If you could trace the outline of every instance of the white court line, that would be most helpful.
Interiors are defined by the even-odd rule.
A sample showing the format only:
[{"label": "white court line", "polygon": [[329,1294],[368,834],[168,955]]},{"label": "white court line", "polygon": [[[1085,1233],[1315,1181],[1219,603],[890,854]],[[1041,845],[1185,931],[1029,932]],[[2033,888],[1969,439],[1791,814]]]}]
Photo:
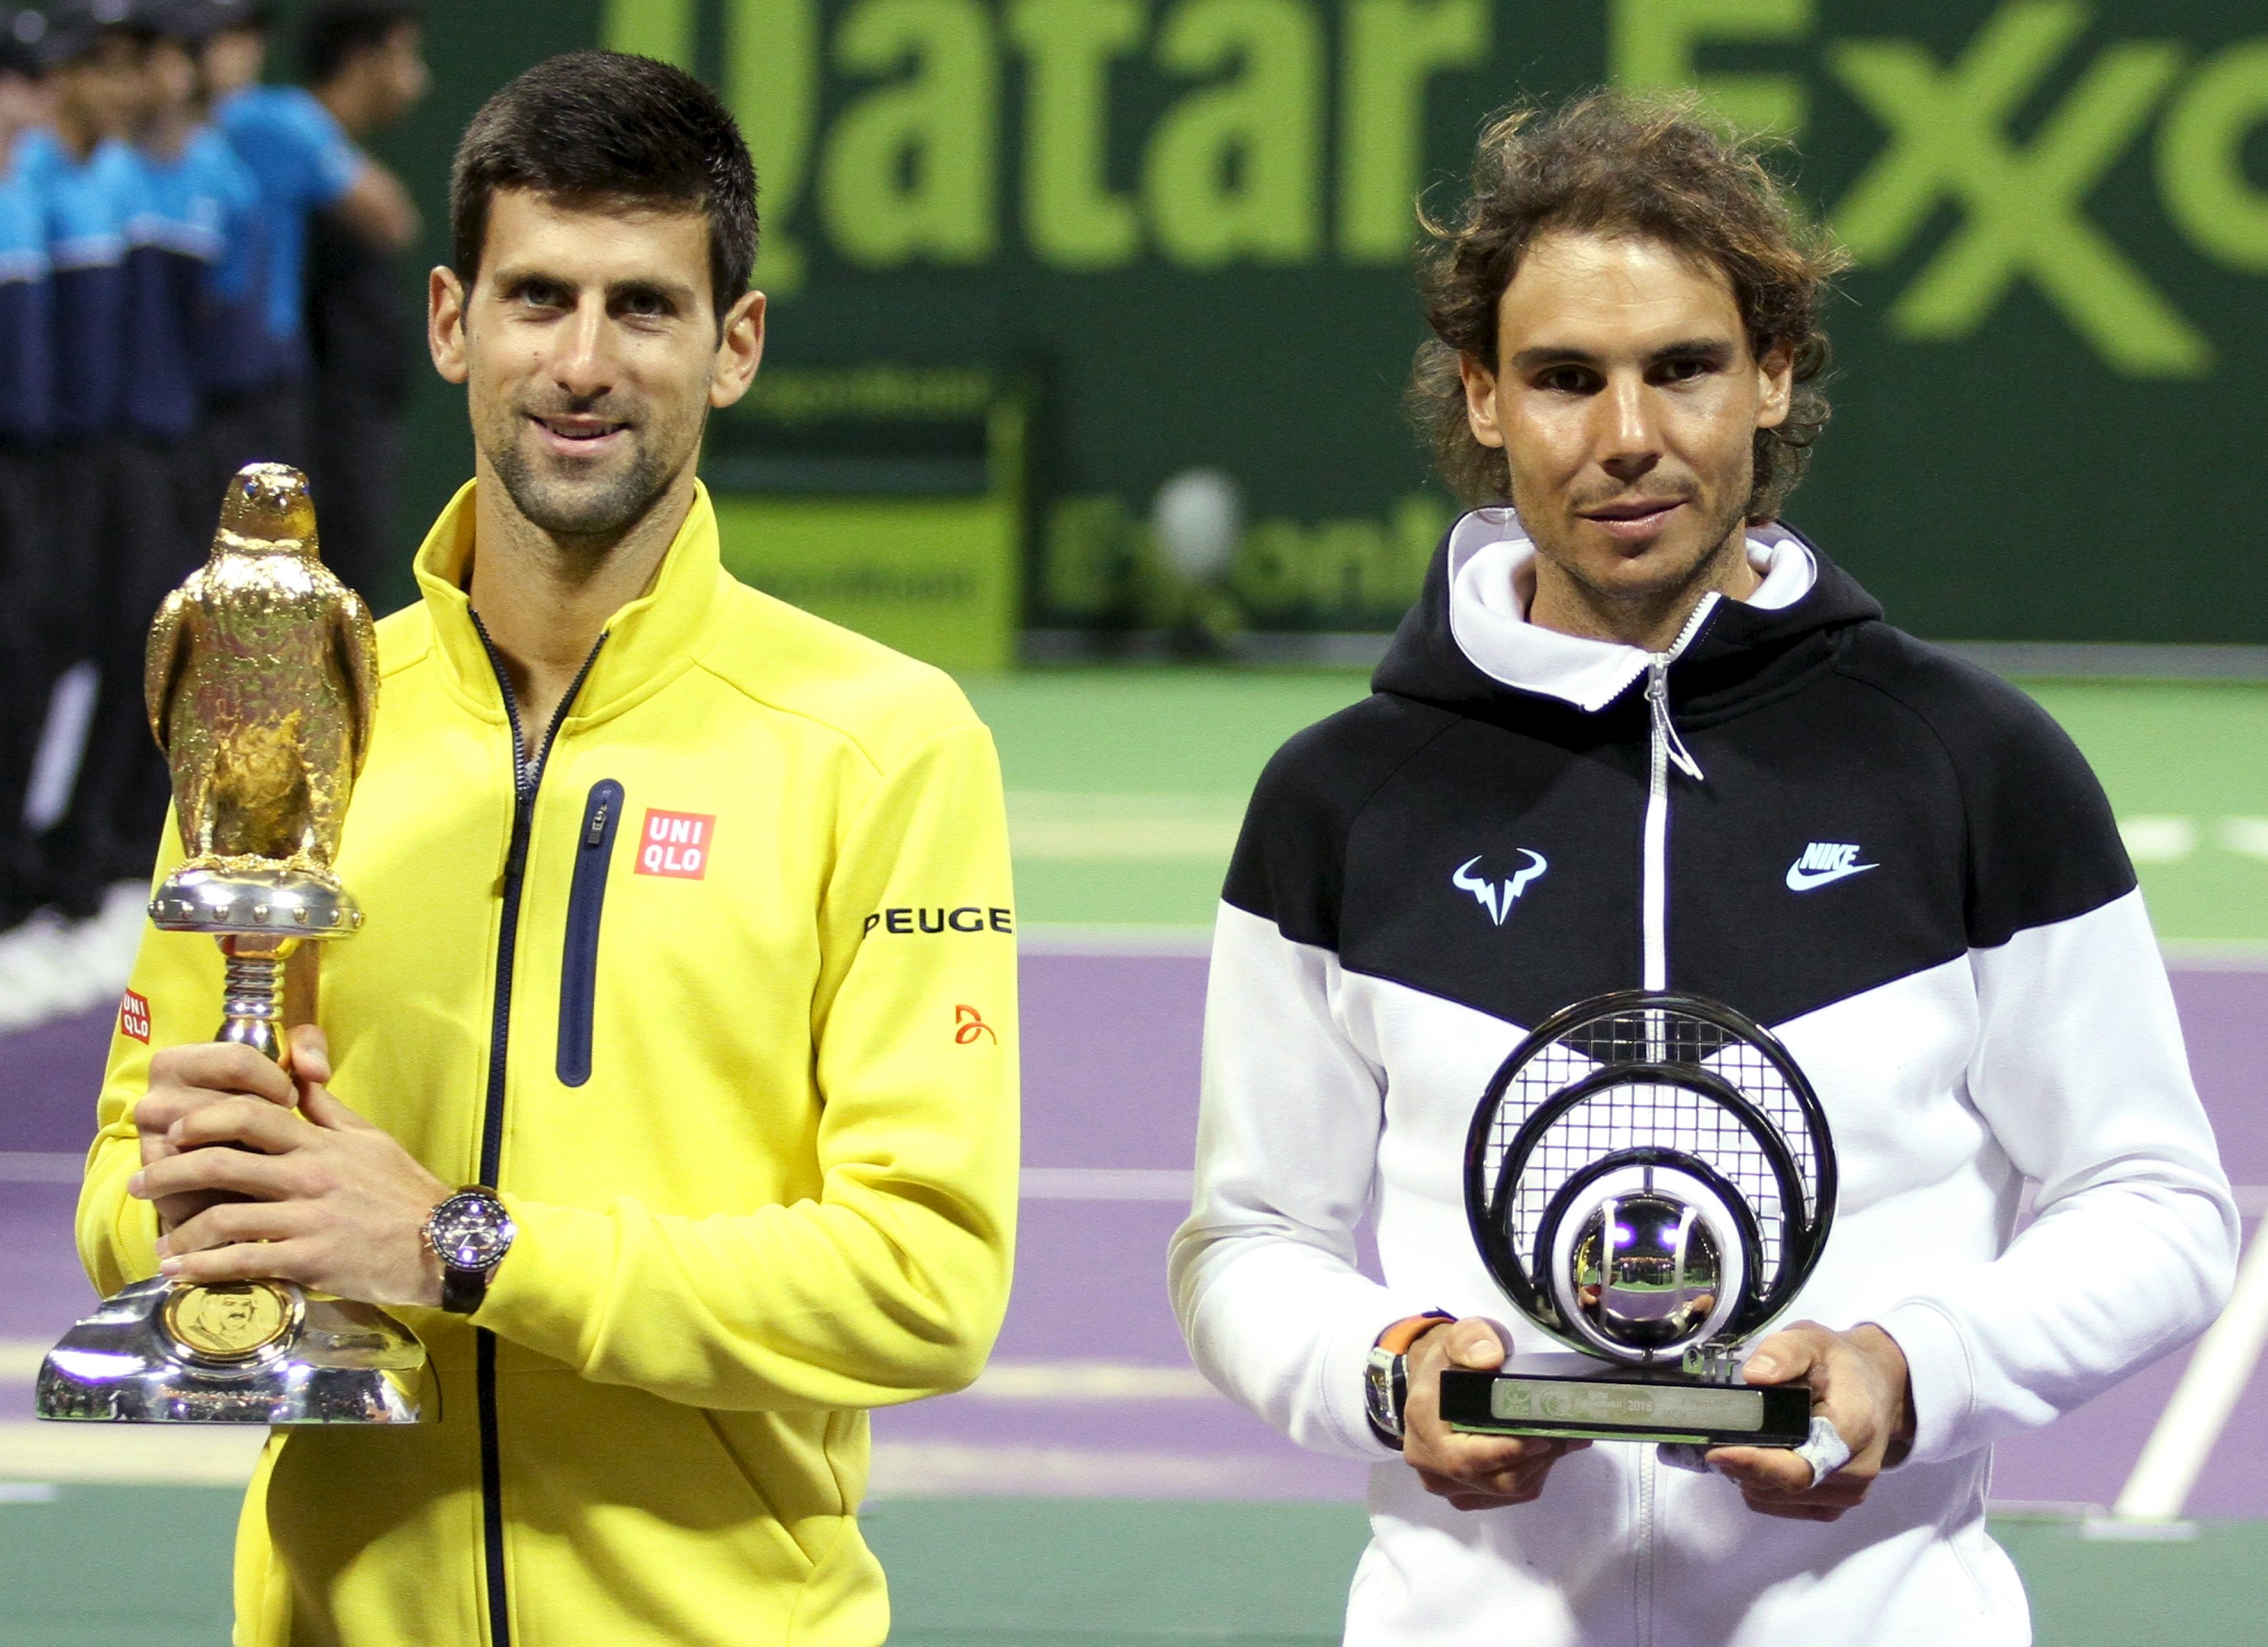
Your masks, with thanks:
[{"label": "white court line", "polygon": [[2176,1522],[2268,1345],[2268,1232],[2258,1232],[2242,1260],[2229,1304],[2198,1344],[2174,1394],[2160,1417],[2112,1510],[2119,1522]]},{"label": "white court line", "polygon": [[2249,940],[2161,940],[2161,954],[2169,971],[2231,972],[2244,973],[2268,971],[2268,944]]},{"label": "white court line", "polygon": [[87,1158],[83,1152],[0,1152],[0,1183],[24,1184],[46,1183],[76,1185],[82,1179]]},{"label": "white court line", "polygon": [[1095,1401],[1219,1400],[1219,1393],[1192,1366],[1070,1362],[1063,1363],[994,1363],[961,1397],[1010,1402],[1044,1400]]},{"label": "white court line", "polygon": [[1150,1201],[1189,1203],[1193,1193],[1194,1172],[1188,1169],[1138,1169],[1027,1168],[1020,1174],[1020,1193],[1022,1199],[1085,1201]]},{"label": "white court line", "polygon": [[1206,925],[1148,924],[1084,925],[1035,922],[1023,924],[1019,934],[1020,952],[1029,956],[1083,956],[1135,957],[1159,956],[1204,958],[1210,954],[1213,929]]},{"label": "white court line", "polygon": [[942,1496],[990,1493],[1046,1496],[1122,1496],[1130,1492],[1213,1498],[1241,1496],[1256,1473],[1266,1473],[1277,1461],[1226,1455],[1187,1456],[1138,1451],[881,1440],[873,1444],[869,1491],[873,1498]]},{"label": "white court line", "polygon": [[1162,860],[1225,865],[1236,845],[1248,799],[1243,794],[1193,794],[1178,793],[1077,793],[1010,790],[1005,796],[1011,853],[1017,860],[1109,863]]},{"label": "white court line", "polygon": [[114,1483],[242,1487],[247,1482],[269,1430],[260,1426],[63,1423],[26,1421],[0,1422],[0,1480],[56,1483]]}]

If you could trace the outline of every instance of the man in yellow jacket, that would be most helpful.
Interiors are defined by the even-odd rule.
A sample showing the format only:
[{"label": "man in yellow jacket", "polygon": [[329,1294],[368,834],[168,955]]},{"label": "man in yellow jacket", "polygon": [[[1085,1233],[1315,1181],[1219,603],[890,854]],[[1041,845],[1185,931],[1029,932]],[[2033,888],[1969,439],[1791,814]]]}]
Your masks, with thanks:
[{"label": "man in yellow jacket", "polygon": [[453,183],[453,267],[431,275],[431,348],[443,376],[468,386],[478,468],[419,552],[420,602],[380,624],[380,709],[336,867],[367,912],[366,929],[326,955],[320,1032],[295,1030],[296,1075],[209,1041],[222,981],[216,946],[188,935],[148,935],[110,1060],[78,1222],[82,1255],[103,1290],[163,1271],[188,1281],[271,1275],[394,1310],[428,1346],[441,1390],[438,1423],[275,1433],[247,1501],[239,1541],[237,1642],[247,1647],[880,1643],[889,1624],[883,1581],[854,1520],[868,1470],[868,1409],[965,1385],[986,1356],[1005,1306],[1016,1185],[1014,937],[999,780],[990,735],[946,676],[740,586],[721,570],[714,516],[694,469],[705,415],[747,389],[762,348],[753,171],[729,114],[696,81],[648,60],[584,52],[541,64],[496,96],[465,134]]}]

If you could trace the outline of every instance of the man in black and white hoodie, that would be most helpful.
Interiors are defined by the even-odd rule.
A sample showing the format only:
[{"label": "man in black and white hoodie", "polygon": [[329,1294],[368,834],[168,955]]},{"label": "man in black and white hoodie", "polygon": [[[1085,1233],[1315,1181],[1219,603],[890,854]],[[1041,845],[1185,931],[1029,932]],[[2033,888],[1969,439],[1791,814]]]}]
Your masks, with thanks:
[{"label": "man in black and white hoodie", "polygon": [[[1411,399],[1451,481],[1484,499],[1444,543],[1365,701],[1293,738],[1262,777],[1228,877],[1212,955],[1196,1202],[1171,1251],[1174,1301],[1194,1358],[1211,1381],[1307,1447],[1372,1461],[1373,1542],[1352,1583],[1346,1641],[1446,1647],[1780,1647],[1788,1643],[2011,1646],[2030,1639],[2021,1583],[1984,1526],[1991,1444],[2064,1414],[2201,1332],[2227,1296],[2239,1230],[2142,901],[2099,786],[2067,738],[2018,691],[1889,627],[1872,598],[1777,518],[1825,417],[1818,311],[1834,257],[1800,226],[1752,151],[1676,109],[1602,93],[1543,119],[1510,115],[1484,135],[1471,203],[1434,233],[1424,283],[1436,341],[1421,355]],[[1703,1475],[1664,1469],[1653,1448],[1454,1436],[1438,1419],[1439,1371],[1552,1345],[1509,1310],[1474,1250],[1461,1195],[1464,1131],[1489,1077],[1528,1028],[1571,1001],[1633,986],[1716,997],[1773,1028],[1818,1089],[1838,1147],[1843,1184],[1834,1233],[1787,1326],[1752,1348],[1750,1382],[1808,1378],[1853,1457],[1820,1483],[1794,1453],[1727,1448]],[[1356,1230],[1373,1218],[1382,1283],[1359,1268]],[[2015,1230],[2028,1178],[2037,1214]]]}]

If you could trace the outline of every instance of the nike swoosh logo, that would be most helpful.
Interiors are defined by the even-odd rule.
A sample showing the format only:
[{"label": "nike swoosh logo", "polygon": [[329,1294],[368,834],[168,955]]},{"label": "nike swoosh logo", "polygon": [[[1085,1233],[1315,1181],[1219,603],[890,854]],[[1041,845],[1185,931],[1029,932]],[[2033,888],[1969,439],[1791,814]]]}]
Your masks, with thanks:
[{"label": "nike swoosh logo", "polygon": [[1792,891],[1805,891],[1879,867],[1873,863],[1848,865],[1819,871],[1805,871],[1798,865],[1792,865],[1786,874],[1786,885]]}]

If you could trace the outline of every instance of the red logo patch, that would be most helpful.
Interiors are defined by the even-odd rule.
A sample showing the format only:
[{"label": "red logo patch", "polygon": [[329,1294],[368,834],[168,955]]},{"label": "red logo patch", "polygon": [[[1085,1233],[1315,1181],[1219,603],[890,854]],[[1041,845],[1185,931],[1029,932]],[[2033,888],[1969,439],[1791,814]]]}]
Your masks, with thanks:
[{"label": "red logo patch", "polygon": [[120,1030],[122,1034],[147,1045],[151,1038],[151,1022],[149,1004],[145,997],[129,989],[123,993],[120,1013]]},{"label": "red logo patch", "polygon": [[713,832],[714,815],[695,815],[647,809],[638,847],[636,872],[645,875],[699,880],[704,878]]},{"label": "red logo patch", "polygon": [[992,1027],[983,1022],[977,1008],[963,1004],[955,1006],[956,1026],[954,1038],[956,1045],[973,1045],[980,1037],[991,1038],[997,1045],[998,1037]]}]

